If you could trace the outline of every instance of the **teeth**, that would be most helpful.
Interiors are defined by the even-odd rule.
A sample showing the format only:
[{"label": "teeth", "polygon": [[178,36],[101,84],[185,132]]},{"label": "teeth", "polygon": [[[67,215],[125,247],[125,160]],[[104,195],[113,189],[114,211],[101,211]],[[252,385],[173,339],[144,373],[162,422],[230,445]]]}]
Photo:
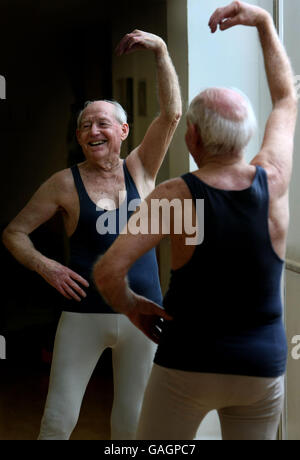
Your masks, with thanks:
[{"label": "teeth", "polygon": [[97,141],[95,142],[90,142],[91,147],[92,146],[96,146],[104,144],[106,141]]}]

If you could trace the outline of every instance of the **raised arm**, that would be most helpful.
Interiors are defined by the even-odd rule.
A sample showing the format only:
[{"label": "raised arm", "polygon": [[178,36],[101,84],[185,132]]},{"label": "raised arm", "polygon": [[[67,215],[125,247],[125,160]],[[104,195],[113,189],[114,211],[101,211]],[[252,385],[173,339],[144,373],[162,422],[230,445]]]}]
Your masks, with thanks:
[{"label": "raised arm", "polygon": [[158,115],[151,124],[146,133],[142,142],[129,156],[127,160],[128,165],[133,164],[131,170],[138,168],[142,170],[142,175],[154,183],[157,174],[171,141],[182,114],[182,106],[180,89],[177,75],[167,49],[165,42],[159,37],[153,34],[137,30],[125,36],[120,43],[117,49],[117,54],[128,54],[137,50],[145,49],[154,52],[157,71],[158,90],[160,111]]},{"label": "raised arm", "polygon": [[19,262],[29,269],[36,272],[68,299],[73,298],[80,302],[80,296],[85,296],[85,293],[78,284],[79,282],[84,286],[88,287],[88,282],[79,275],[54,260],[50,259],[37,250],[34,246],[29,236],[34,230],[47,221],[60,209],[60,204],[57,192],[61,189],[60,185],[61,181],[60,178],[61,172],[53,176],[40,187],[28,203],[23,209],[12,221],[3,232],[2,239],[4,244],[18,262]]},{"label": "raised arm", "polygon": [[252,164],[261,165],[267,170],[272,199],[279,198],[287,194],[291,173],[294,136],[297,114],[297,102],[292,69],[290,62],[284,48],[279,39],[270,14],[263,9],[243,2],[236,1],[224,8],[220,8],[214,13],[209,22],[212,32],[216,31],[219,24],[221,31],[237,25],[243,25],[257,27],[263,52],[266,72],[273,105],[272,111],[268,120],[261,149],[258,155],[253,159]]},{"label": "raised arm", "polygon": [[253,159],[253,164],[260,164],[266,168],[269,174],[269,178],[274,197],[280,197],[287,193],[291,176],[292,168],[292,161],[294,146],[294,138],[297,115],[297,101],[292,68],[288,57],[283,46],[280,41],[272,20],[268,15],[258,28],[260,38],[264,55],[265,66],[273,105],[273,109],[268,120],[262,145],[261,150],[257,156]]}]

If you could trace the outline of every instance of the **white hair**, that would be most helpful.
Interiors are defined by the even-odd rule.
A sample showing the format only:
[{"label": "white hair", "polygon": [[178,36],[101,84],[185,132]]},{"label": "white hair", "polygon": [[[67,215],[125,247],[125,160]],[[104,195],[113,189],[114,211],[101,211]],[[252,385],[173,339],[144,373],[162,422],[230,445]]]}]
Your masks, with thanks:
[{"label": "white hair", "polygon": [[123,107],[116,101],[112,100],[107,100],[103,99],[103,100],[86,101],[84,105],[84,107],[80,112],[77,119],[77,128],[79,129],[81,124],[82,116],[86,108],[91,104],[95,102],[106,102],[111,104],[114,105],[115,109],[115,117],[117,121],[121,124],[127,123],[127,114]]},{"label": "white hair", "polygon": [[[243,119],[239,121],[226,118],[214,110],[206,106],[206,100],[215,101],[222,88],[209,88],[192,100],[187,112],[187,120],[192,124],[197,126],[204,148],[213,155],[227,154],[232,153],[239,153],[247,146],[256,129],[257,124],[255,115],[251,103],[247,97],[238,90],[233,89],[243,96],[246,106],[247,114]],[[205,93],[205,97],[201,95]]]}]

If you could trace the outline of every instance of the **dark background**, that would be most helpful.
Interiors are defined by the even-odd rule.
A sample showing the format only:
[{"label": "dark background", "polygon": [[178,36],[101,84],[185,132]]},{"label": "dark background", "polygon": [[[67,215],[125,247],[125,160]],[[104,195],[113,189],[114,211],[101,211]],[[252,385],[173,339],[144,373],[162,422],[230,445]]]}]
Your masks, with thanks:
[{"label": "dark background", "polygon": [[[112,3],[90,0],[81,1],[75,0],[45,2],[9,0],[1,2],[0,25],[0,39],[1,47],[0,74],[6,78],[6,99],[0,101],[1,201],[1,231],[26,203],[40,184],[56,171],[82,160],[82,154],[76,142],[75,134],[77,113],[87,99],[112,98],[112,28],[111,23]],[[60,312],[60,295],[37,274],[26,269],[16,262],[1,243],[2,289],[0,315],[0,334],[6,338],[6,363],[15,364],[49,362],[54,335]],[[37,249],[52,258],[64,263],[67,249],[62,223],[58,216],[32,233],[31,238]]]}]

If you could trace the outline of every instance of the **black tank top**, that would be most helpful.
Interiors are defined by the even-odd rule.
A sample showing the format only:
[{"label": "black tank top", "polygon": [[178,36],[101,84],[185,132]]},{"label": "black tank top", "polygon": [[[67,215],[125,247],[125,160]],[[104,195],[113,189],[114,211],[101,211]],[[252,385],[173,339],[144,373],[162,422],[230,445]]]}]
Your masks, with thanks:
[{"label": "black tank top", "polygon": [[191,173],[181,176],[189,188],[194,200],[204,198],[204,242],[197,246],[190,261],[178,270],[172,271],[169,289],[164,299],[164,308],[174,317],[174,321],[166,322],[155,359],[156,364],[172,368],[190,371],[269,377],[276,377],[285,373],[287,353],[286,338],[282,319],[281,280],[283,262],[273,250],[268,229],[268,215],[269,199],[267,177],[263,168],[257,167],[255,179],[248,189],[240,191],[225,191],[209,186]]},{"label": "black tank top", "polygon": [[[68,266],[91,284],[88,289],[83,288],[88,295],[79,302],[63,298],[63,311],[87,313],[115,313],[105,302],[94,285],[91,274],[94,263],[100,255],[105,253],[115,240],[141,201],[137,189],[124,161],[123,166],[126,189],[126,198],[118,209],[111,211],[107,211],[98,207],[90,198],[86,191],[77,164],[71,168],[80,203],[80,215],[76,230],[69,239],[70,247],[70,258]],[[162,306],[162,297],[159,279],[158,268],[155,249],[152,249],[135,262],[128,274],[129,285],[133,291],[150,299]],[[105,227],[109,227],[109,232],[101,235],[99,231],[105,232]]]}]

